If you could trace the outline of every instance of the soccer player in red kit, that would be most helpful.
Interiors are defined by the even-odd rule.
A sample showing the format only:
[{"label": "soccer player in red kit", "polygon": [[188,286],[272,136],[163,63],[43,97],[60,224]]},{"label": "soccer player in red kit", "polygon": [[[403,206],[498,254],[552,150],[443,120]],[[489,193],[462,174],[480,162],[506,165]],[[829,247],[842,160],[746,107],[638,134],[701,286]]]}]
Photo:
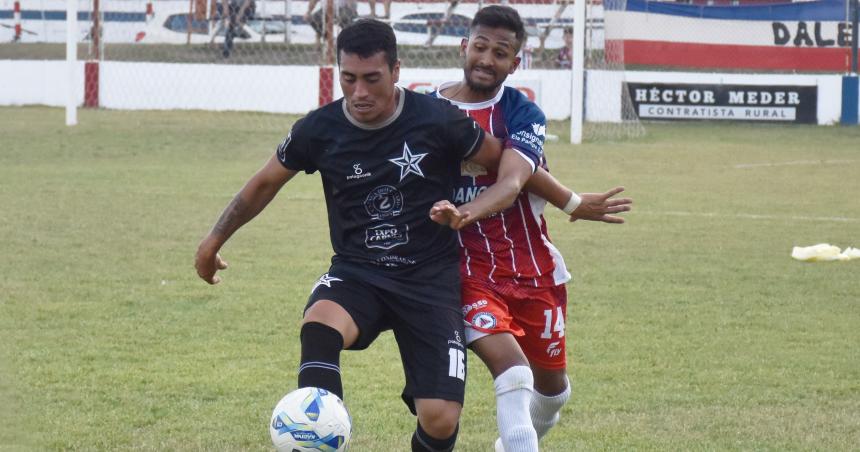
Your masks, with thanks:
[{"label": "soccer player in red kit", "polygon": [[[466,324],[467,344],[485,363],[493,376],[497,402],[497,419],[500,435],[495,446],[497,451],[534,451],[538,449],[538,440],[558,421],[560,409],[570,396],[570,385],[566,373],[565,327],[567,296],[565,285],[571,278],[560,253],[549,239],[543,213],[547,201],[563,209],[572,218],[618,223],[624,220],[614,214],[630,210],[631,199],[612,197],[624,190],[620,186],[605,193],[577,194],[552,179],[556,184],[527,184],[511,206],[499,213],[476,221],[472,217],[456,225],[461,251],[462,303]],[[433,95],[448,100],[472,117],[487,133],[504,140],[505,152],[517,152],[522,171],[535,172],[547,166],[542,150],[546,132],[546,119],[540,108],[515,89],[501,85],[519,64],[518,52],[525,39],[525,31],[518,13],[510,7],[494,5],[479,10],[471,24],[470,36],[461,43],[461,54],[465,56],[464,77],[461,81],[443,84]],[[496,174],[476,164],[467,162],[462,165],[461,183],[454,191],[452,201],[467,218],[478,195],[496,182]]]}]

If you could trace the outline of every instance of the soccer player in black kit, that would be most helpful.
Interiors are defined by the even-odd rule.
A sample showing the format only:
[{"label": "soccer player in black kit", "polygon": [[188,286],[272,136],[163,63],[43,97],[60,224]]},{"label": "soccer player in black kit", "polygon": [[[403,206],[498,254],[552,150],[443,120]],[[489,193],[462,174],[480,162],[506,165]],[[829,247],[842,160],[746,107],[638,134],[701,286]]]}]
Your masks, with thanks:
[{"label": "soccer player in black kit", "polygon": [[399,64],[393,30],[383,23],[365,18],[344,29],[337,39],[339,77],[344,97],[309,113],[297,122],[271,159],[251,178],[224,211],[215,226],[199,245],[195,262],[199,276],[213,285],[221,280],[215,273],[227,266],[217,252],[235,231],[257,215],[286,183],[299,172],[321,173],[334,255],[330,268],[314,285],[305,310],[300,336],[302,350],[297,386],[321,387],[343,397],[339,363],[341,349],[364,350],[383,330],[392,329],[399,348],[406,382],[402,397],[419,421],[411,441],[413,451],[451,451],[455,444],[465,388],[466,354],[460,298],[459,256],[454,230],[431,221],[429,213],[435,202],[449,198],[460,175],[461,161],[468,160],[489,168],[499,168],[499,182],[480,194],[487,211],[471,213],[478,217],[503,208],[513,200],[529,175],[515,175],[506,179],[505,160],[520,157],[503,155],[500,141],[483,133],[483,129],[448,102],[398,88]]}]

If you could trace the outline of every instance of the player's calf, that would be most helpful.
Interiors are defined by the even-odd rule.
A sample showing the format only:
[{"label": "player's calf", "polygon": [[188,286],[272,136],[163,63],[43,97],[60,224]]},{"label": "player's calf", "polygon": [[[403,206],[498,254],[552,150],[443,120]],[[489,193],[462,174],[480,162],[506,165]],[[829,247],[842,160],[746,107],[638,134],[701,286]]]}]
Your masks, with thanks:
[{"label": "player's calf", "polygon": [[453,451],[459,429],[456,425],[454,432],[448,437],[444,439],[438,439],[431,436],[423,430],[419,422],[412,437],[411,446],[412,452],[449,452]]},{"label": "player's calf", "polygon": [[459,420],[462,407],[458,402],[439,399],[416,399],[415,404],[418,420],[417,426],[412,438],[412,452],[440,452],[453,450],[456,441],[459,428]]},{"label": "player's calf", "polygon": [[511,452],[528,452],[538,450],[538,437],[529,414],[528,408],[533,392],[533,377],[531,369],[527,366],[513,366],[500,374],[494,381],[497,407],[497,422],[504,450]]},{"label": "player's calf", "polygon": [[318,322],[309,322],[302,325],[300,336],[302,352],[298,377],[298,387],[316,387],[331,391],[343,400],[343,392],[339,362],[340,353],[343,348],[343,338],[340,332],[333,328]]},{"label": "player's calf", "polygon": [[570,397],[571,393],[571,389],[569,379],[565,376],[566,385],[563,391],[554,395],[545,395],[535,391],[531,400],[529,408],[532,421],[539,438],[541,438],[558,422],[560,415],[560,410]]}]

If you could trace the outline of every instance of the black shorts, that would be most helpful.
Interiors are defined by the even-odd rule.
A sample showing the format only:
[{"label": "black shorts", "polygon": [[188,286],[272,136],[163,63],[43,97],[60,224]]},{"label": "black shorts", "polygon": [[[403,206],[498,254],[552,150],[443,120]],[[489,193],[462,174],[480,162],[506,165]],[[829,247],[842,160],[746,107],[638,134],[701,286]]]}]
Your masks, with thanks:
[{"label": "black shorts", "polygon": [[403,364],[406,382],[402,395],[404,401],[415,415],[414,399],[435,398],[464,403],[466,367],[466,354],[463,316],[460,306],[460,284],[458,265],[438,266],[404,275],[389,274],[383,270],[373,270],[346,263],[335,263],[317,282],[309,298],[306,309],[320,299],[331,300],[343,307],[351,316],[359,328],[359,337],[348,349],[359,350],[367,348],[383,330],[393,330]]}]

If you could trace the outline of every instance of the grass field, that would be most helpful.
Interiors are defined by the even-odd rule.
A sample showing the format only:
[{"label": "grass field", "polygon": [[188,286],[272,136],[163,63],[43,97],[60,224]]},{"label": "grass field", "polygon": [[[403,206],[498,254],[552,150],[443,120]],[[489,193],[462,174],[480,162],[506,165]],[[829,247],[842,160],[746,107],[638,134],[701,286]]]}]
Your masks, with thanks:
[{"label": "grass field", "polygon": [[[212,288],[196,278],[192,263],[197,243],[250,174],[266,160],[295,118],[268,118],[284,127],[261,131],[239,115],[207,113],[126,113],[80,110],[78,127],[65,128],[62,109],[0,107],[0,450],[267,450],[267,420],[276,401],[295,386],[300,312],[312,283],[327,267],[330,251],[318,176],[300,176],[290,183],[266,212],[238,233],[223,251],[231,265],[221,285]],[[860,247],[860,128],[694,124],[649,124],[645,139],[584,145],[549,144],[547,151],[554,174],[579,191],[595,191],[623,183],[636,203],[624,226],[564,222],[561,212],[549,211],[550,231],[573,273],[567,333],[573,394],[559,424],[543,442],[544,450],[857,450],[860,444],[860,261],[807,264],[790,259],[791,246],[821,243]],[[403,379],[392,335],[386,333],[368,351],[343,354],[346,401],[354,416],[354,451],[405,451],[415,422],[398,398]],[[458,451],[489,451],[496,434],[491,380],[473,355]],[[558,122],[549,128],[566,142],[566,125]]]}]

